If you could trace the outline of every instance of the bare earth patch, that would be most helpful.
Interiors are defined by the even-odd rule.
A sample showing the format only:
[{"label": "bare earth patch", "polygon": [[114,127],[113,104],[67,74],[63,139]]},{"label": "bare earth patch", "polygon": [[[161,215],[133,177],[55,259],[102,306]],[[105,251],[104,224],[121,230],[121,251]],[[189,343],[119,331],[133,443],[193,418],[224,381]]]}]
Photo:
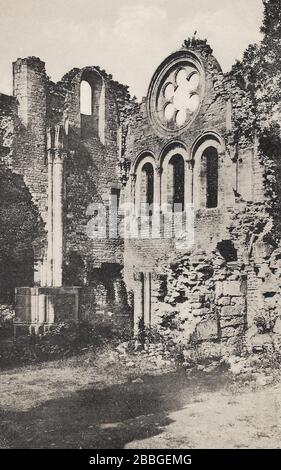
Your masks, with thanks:
[{"label": "bare earth patch", "polygon": [[211,448],[281,448],[281,382],[260,387],[254,384],[244,385],[232,382],[224,374],[191,376],[166,365],[160,369],[148,358],[133,358],[129,366],[113,351],[107,349],[96,355],[89,353],[75,358],[1,372],[0,393],[0,448]]}]

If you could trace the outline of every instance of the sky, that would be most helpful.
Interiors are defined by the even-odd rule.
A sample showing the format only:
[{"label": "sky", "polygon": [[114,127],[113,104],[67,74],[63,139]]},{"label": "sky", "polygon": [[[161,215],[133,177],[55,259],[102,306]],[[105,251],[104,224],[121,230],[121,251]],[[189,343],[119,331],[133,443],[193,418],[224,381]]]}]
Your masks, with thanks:
[{"label": "sky", "polygon": [[156,68],[166,56],[179,48],[185,39],[197,31],[197,37],[207,38],[224,71],[229,70],[236,59],[240,59],[248,44],[259,41],[261,36],[259,30],[262,20],[263,7],[262,0],[0,0],[0,42],[1,46],[0,61],[0,92],[12,94],[12,62],[19,57],[37,56],[46,62],[47,73],[53,81],[57,81],[73,67],[82,67],[88,65],[99,65],[120,82],[129,85],[131,93],[139,99],[146,95],[149,82]]}]

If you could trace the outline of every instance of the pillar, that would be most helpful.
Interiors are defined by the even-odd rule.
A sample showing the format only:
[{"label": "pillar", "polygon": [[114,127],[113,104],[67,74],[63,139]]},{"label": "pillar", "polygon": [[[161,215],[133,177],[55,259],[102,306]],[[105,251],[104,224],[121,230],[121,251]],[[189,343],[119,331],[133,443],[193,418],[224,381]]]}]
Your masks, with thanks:
[{"label": "pillar", "polygon": [[155,168],[154,177],[154,211],[152,221],[152,238],[161,238],[161,180],[162,168],[158,166]]},{"label": "pillar", "polygon": [[132,210],[135,215],[136,210],[135,206],[136,202],[136,183],[137,175],[135,174],[131,174],[131,198]]},{"label": "pillar", "polygon": [[146,272],[144,273],[143,274],[143,308],[144,326],[148,328],[151,324],[151,274],[150,272]]},{"label": "pillar", "polygon": [[140,333],[140,329],[142,329],[144,325],[144,318],[143,293],[144,295],[143,288],[143,273],[139,272],[135,273],[134,274],[135,287],[134,290],[134,334],[137,335]]},{"label": "pillar", "polygon": [[47,298],[45,294],[41,293],[37,296],[38,304],[38,323],[41,324],[45,323],[46,321],[46,300]]},{"label": "pillar", "polygon": [[219,207],[223,205],[227,199],[227,197],[228,193],[231,197],[233,193],[232,187],[234,187],[236,175],[234,171],[233,178],[231,188],[230,187],[224,179],[225,165],[225,151],[221,150],[217,147],[218,157],[218,195],[217,206]]},{"label": "pillar", "polygon": [[64,147],[64,143],[65,135],[63,125],[58,125],[54,128],[49,128],[47,131],[48,170],[48,242],[46,268],[46,283],[43,285],[62,287],[63,248],[63,208],[64,174],[63,167],[66,154]]},{"label": "pillar", "polygon": [[46,286],[48,285],[47,280],[48,269],[47,266],[47,261],[48,259],[46,254],[44,254],[41,265],[41,283],[38,284],[42,286]]},{"label": "pillar", "polygon": [[185,160],[185,205],[194,203],[193,202],[193,172],[194,160]]},{"label": "pillar", "polygon": [[63,170],[64,154],[61,150],[56,150],[53,165],[53,285],[57,287],[62,286],[62,277],[63,255]]},{"label": "pillar", "polygon": [[157,167],[155,168],[154,179],[154,204],[159,207],[159,210],[161,207],[161,179],[162,169],[161,167]]},{"label": "pillar", "polygon": [[53,163],[54,157],[53,152],[50,148],[48,151],[48,221],[47,228],[48,232],[47,251],[47,274],[46,285],[53,286]]}]

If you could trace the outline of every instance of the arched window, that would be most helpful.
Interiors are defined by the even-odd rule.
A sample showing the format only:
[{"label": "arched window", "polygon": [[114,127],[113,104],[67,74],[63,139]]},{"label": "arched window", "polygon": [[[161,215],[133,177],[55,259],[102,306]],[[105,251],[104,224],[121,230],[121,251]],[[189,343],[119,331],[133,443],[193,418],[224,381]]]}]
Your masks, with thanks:
[{"label": "arched window", "polygon": [[160,156],[160,162],[161,176],[160,180],[161,190],[160,194],[161,200],[161,205],[164,209],[167,203],[170,211],[172,207],[173,212],[184,212],[188,199],[186,200],[188,188],[186,185],[186,165],[185,161],[188,160],[188,154],[184,145],[180,142],[170,142],[163,150]]},{"label": "arched window", "polygon": [[219,189],[221,177],[219,167],[219,155],[223,154],[225,150],[225,147],[220,137],[213,133],[206,133],[195,142],[192,149],[192,158],[194,162],[193,169],[193,203],[195,208],[206,208],[210,209],[218,207],[221,203],[220,199],[221,195]]},{"label": "arched window", "polygon": [[153,165],[148,162],[143,165],[142,170],[142,181],[141,188],[142,194],[141,201],[144,203],[149,204],[153,204],[154,196],[154,172]]},{"label": "arched window", "polygon": [[154,174],[155,169],[154,166],[154,157],[150,154],[142,154],[138,159],[134,168],[136,176],[136,181],[134,185],[134,192],[133,199],[137,212],[140,211],[147,214],[152,214],[154,199],[155,196],[154,191],[154,183],[155,185]]},{"label": "arched window", "polygon": [[82,80],[80,86],[80,113],[86,115],[92,115],[92,90],[91,86],[86,80]]},{"label": "arched window", "polygon": [[202,162],[205,168],[206,172],[206,208],[216,208],[218,205],[218,154],[217,150],[213,147],[208,147],[204,152],[202,156]]},{"label": "arched window", "polygon": [[184,189],[185,183],[184,160],[182,156],[177,154],[170,159],[169,164],[168,192],[170,196],[170,201],[173,207],[173,211],[184,211],[184,194],[185,190]]},{"label": "arched window", "polygon": [[80,105],[81,127],[81,137],[84,138],[99,137],[102,144],[105,144],[105,89],[102,77],[94,70],[85,70],[82,74],[80,85]]}]

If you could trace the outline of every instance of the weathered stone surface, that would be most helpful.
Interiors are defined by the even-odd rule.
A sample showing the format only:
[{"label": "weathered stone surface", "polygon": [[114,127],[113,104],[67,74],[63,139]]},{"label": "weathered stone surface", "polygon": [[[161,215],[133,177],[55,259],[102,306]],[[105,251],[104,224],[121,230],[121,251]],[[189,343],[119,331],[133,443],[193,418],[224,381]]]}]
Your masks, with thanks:
[{"label": "weathered stone surface", "polygon": [[203,304],[198,302],[199,303],[191,303],[191,308],[192,306],[193,311],[200,309],[203,307]]},{"label": "weathered stone surface", "polygon": [[241,294],[241,283],[238,281],[224,281],[222,284],[222,291],[225,296],[240,296]]},{"label": "weathered stone surface", "polygon": [[237,327],[235,326],[240,326],[245,324],[245,320],[243,316],[236,316],[232,317],[221,317],[220,320],[220,324],[221,328],[232,326]]},{"label": "weathered stone surface", "polygon": [[[148,95],[139,105],[130,97],[127,87],[113,80],[111,75],[97,67],[76,68],[67,73],[59,83],[53,83],[47,76],[44,62],[35,57],[20,58],[13,64],[14,84],[13,97],[0,96],[0,162],[22,178],[45,224],[48,216],[48,170],[46,140],[46,130],[59,124],[67,128],[67,155],[64,168],[64,206],[63,275],[65,284],[83,286],[81,294],[81,317],[90,321],[99,318],[122,324],[127,311],[134,309],[135,325],[153,326],[178,322],[178,334],[185,342],[195,335],[199,341],[218,339],[218,331],[224,340],[243,336],[245,320],[252,328],[258,315],[265,315],[269,310],[272,317],[280,315],[281,251],[273,239],[274,221],[268,210],[274,179],[274,163],[263,152],[253,133],[254,123],[252,96],[247,87],[242,86],[235,73],[223,74],[208,45],[195,39],[185,42],[185,46],[162,63],[152,80]],[[153,197],[153,202],[173,204],[180,188],[184,188],[184,204],[194,204],[194,242],[185,249],[183,241],[186,227],[164,236],[164,211],[162,211],[159,233],[156,238],[150,237],[150,221],[144,231],[146,237],[137,236],[123,240],[119,237],[109,238],[106,233],[102,238],[88,237],[87,226],[94,217],[87,211],[90,203],[100,203],[108,215],[112,194],[117,194],[120,202],[140,204]],[[204,76],[203,92],[197,111],[180,127],[175,120],[178,113],[174,110],[171,122],[156,123],[164,113],[153,108],[160,94],[164,101],[165,93],[155,87],[158,82],[162,86],[167,79],[167,67],[171,59],[172,75],[185,64],[193,68],[199,79]],[[80,110],[80,88],[82,80],[88,82],[92,91],[91,112],[87,115]],[[215,160],[218,177],[213,193],[213,200],[209,201],[209,163]],[[47,252],[47,236],[43,236],[42,246],[36,254],[37,272],[44,272],[42,262]],[[279,317],[272,331],[279,336],[281,328]],[[180,184],[175,184],[175,177],[181,175]],[[175,228],[171,219],[167,228]],[[35,283],[44,283],[44,279],[35,279]],[[118,222],[122,222],[123,216],[120,212]],[[211,340],[207,347],[215,348]]]},{"label": "weathered stone surface", "polygon": [[281,335],[281,319],[279,316],[276,321],[274,326],[273,331],[276,334]]},{"label": "weathered stone surface", "polygon": [[274,347],[274,339],[272,335],[270,334],[258,334],[254,336],[253,335],[250,342],[252,350],[252,351],[261,352],[267,350],[272,350]]},{"label": "weathered stone surface", "polygon": [[232,306],[223,306],[221,309],[221,313],[222,317],[228,317],[239,316],[243,316],[244,312],[243,307],[234,305],[230,305]]},{"label": "weathered stone surface", "polygon": [[198,340],[208,340],[217,339],[218,335],[218,326],[217,319],[215,318],[210,318],[206,320],[204,320],[197,325],[196,330],[196,336]]},{"label": "weathered stone surface", "polygon": [[229,306],[231,302],[231,297],[229,296],[225,296],[227,297],[222,297],[217,300],[217,304],[221,306]]},{"label": "weathered stone surface", "polygon": [[230,365],[230,370],[234,375],[238,375],[242,373],[244,373],[248,370],[248,366],[247,362],[245,358],[240,358],[236,356],[230,356],[228,359],[229,367]]},{"label": "weathered stone surface", "polygon": [[225,326],[221,328],[221,337],[224,338],[231,338],[237,336],[241,336],[241,335],[243,332],[244,326],[242,325],[238,325],[240,326]]},{"label": "weathered stone surface", "polygon": [[244,307],[246,302],[245,296],[239,296],[241,297],[235,296],[237,297],[231,297],[231,305],[234,305]]},{"label": "weathered stone surface", "polygon": [[210,313],[210,309],[206,308],[201,308],[197,309],[192,309],[192,311],[193,315],[198,316],[202,316],[209,315]]}]

